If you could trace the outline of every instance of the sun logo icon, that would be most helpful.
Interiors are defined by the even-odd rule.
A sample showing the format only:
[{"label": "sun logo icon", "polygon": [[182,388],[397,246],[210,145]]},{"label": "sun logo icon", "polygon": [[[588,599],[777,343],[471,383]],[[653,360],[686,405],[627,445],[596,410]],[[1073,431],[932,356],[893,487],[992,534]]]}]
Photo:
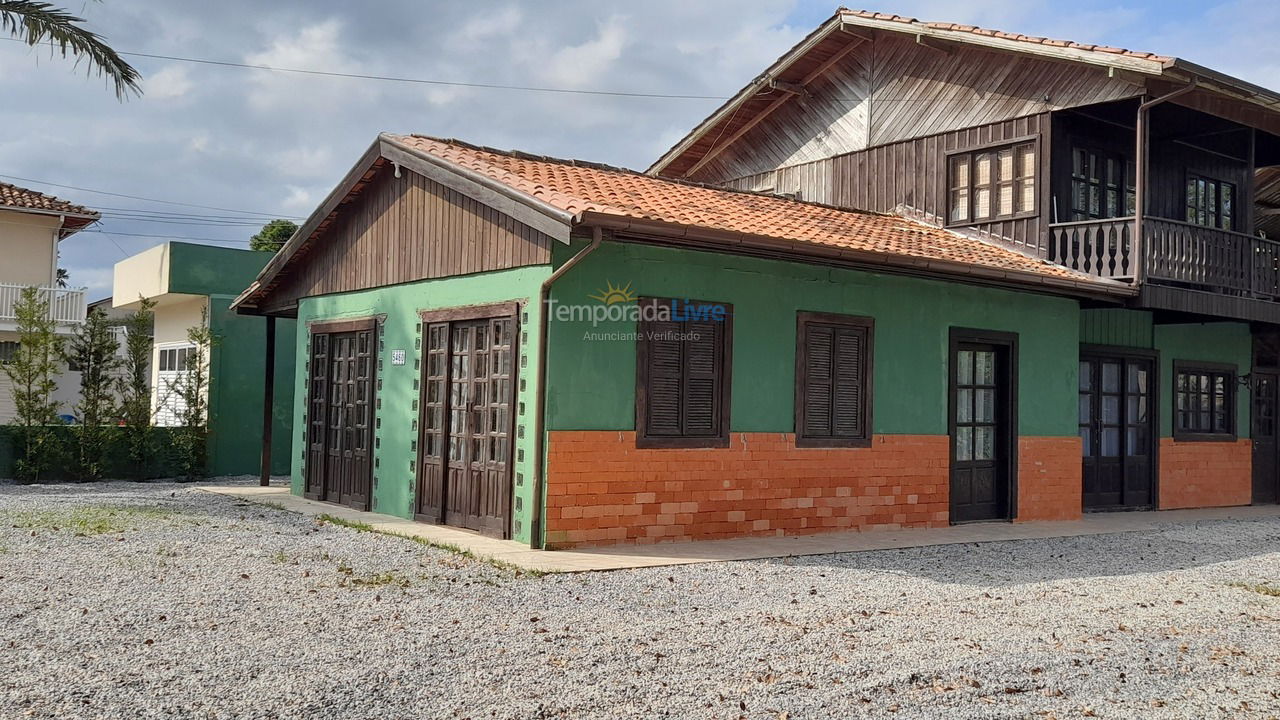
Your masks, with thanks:
[{"label": "sun logo icon", "polygon": [[611,281],[607,281],[607,288],[604,290],[599,290],[598,294],[587,296],[608,305],[634,301],[636,296],[631,289],[631,282],[624,287],[615,287]]}]

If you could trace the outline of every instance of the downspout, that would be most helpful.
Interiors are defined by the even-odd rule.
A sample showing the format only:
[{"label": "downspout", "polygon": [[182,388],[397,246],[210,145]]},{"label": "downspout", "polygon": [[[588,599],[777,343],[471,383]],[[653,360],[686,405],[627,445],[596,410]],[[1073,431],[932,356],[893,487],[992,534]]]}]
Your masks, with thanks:
[{"label": "downspout", "polygon": [[1134,286],[1139,288],[1145,280],[1146,264],[1143,229],[1145,209],[1148,168],[1148,116],[1151,108],[1196,89],[1199,80],[1193,76],[1189,85],[1164,95],[1141,103],[1138,107],[1135,132],[1136,142],[1135,163],[1136,167],[1135,190],[1135,205],[1133,250],[1135,259],[1134,272]]},{"label": "downspout", "polygon": [[536,424],[533,479],[533,502],[530,541],[531,548],[539,550],[542,546],[544,487],[545,421],[547,386],[547,358],[549,327],[549,300],[551,287],[556,281],[588,255],[598,249],[602,242],[603,234],[601,227],[593,226],[591,243],[574,255],[565,263],[551,274],[541,285],[539,296],[539,325],[538,370],[539,376],[535,404],[535,420]]}]

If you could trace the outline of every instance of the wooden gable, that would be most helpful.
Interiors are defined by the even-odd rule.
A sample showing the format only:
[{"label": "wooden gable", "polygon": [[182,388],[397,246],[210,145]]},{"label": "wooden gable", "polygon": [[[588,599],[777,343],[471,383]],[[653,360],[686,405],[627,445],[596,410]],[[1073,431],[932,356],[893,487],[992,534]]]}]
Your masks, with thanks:
[{"label": "wooden gable", "polygon": [[1111,101],[1139,95],[1144,88],[1122,72],[1113,78],[1106,68],[935,40],[923,41],[901,33],[863,31],[864,37],[850,37],[851,48],[803,86],[803,93],[773,89],[781,102],[737,120],[738,129],[665,167],[660,174],[718,183],[897,142],[1025,117],[1059,109]]},{"label": "wooden gable", "polygon": [[361,290],[421,280],[549,263],[553,238],[452,188],[402,166],[397,173],[393,164],[383,159],[376,163],[360,192],[341,203],[329,224],[306,244],[306,251],[289,259],[258,308],[269,314],[290,312],[302,297]]}]

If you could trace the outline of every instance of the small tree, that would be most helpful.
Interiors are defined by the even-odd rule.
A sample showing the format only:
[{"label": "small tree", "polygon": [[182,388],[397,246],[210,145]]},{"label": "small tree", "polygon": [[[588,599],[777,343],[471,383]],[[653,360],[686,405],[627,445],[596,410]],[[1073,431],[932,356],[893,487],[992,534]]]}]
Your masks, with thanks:
[{"label": "small tree", "polygon": [[80,399],[73,409],[82,423],[74,429],[75,447],[75,472],[79,480],[90,481],[101,479],[113,431],[110,422],[116,418],[117,404],[114,373],[120,368],[119,343],[108,324],[105,312],[95,307],[70,340],[64,351],[64,359],[81,372]]},{"label": "small tree", "polygon": [[180,471],[189,479],[200,477],[206,472],[209,412],[210,369],[209,364],[210,354],[218,339],[209,328],[208,306],[202,309],[200,324],[187,328],[188,341],[194,346],[187,358],[187,364],[173,391],[182,402],[179,418],[180,426],[174,434],[174,446]]},{"label": "small tree", "polygon": [[261,251],[277,252],[290,238],[297,231],[298,226],[291,221],[284,219],[275,219],[266,223],[259,232],[250,238],[250,250]]},{"label": "small tree", "polygon": [[14,307],[19,337],[19,347],[11,362],[0,366],[11,382],[19,446],[23,452],[15,467],[17,477],[23,481],[38,482],[43,474],[55,466],[59,452],[58,439],[52,427],[58,423],[57,405],[52,396],[57,387],[55,379],[59,372],[60,342],[55,333],[55,324],[51,317],[49,302],[33,287],[26,287]]},{"label": "small tree", "polygon": [[140,297],[140,307],[125,320],[125,351],[121,375],[117,380],[117,389],[120,400],[119,414],[124,427],[124,441],[129,461],[134,470],[135,477],[143,477],[155,453],[151,403],[150,370],[153,344],[152,327],[153,323],[152,310],[156,302]]}]

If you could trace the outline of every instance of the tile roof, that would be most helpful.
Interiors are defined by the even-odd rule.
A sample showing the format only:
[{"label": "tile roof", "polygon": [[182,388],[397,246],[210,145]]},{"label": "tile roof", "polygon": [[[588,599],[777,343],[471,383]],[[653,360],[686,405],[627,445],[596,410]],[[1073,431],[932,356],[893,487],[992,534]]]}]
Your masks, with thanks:
[{"label": "tile roof", "polygon": [[761,193],[720,189],[688,182],[655,177],[633,171],[580,161],[556,159],[479,147],[458,141],[419,136],[383,135],[391,141],[487,177],[568,213],[594,212],[630,219],[660,222],[893,257],[947,262],[1097,285],[1110,283],[996,245],[899,216],[834,208]]},{"label": "tile roof", "polygon": [[841,8],[839,12],[844,14],[872,20],[888,21],[920,26],[938,30],[964,32],[979,35],[1048,46],[1120,55],[1162,63],[1171,62],[1173,58],[1156,54],[1113,47],[1006,32],[974,26],[954,23],[921,21],[914,18],[870,11]]},{"label": "tile roof", "polygon": [[98,213],[92,210],[55,197],[0,181],[0,207],[35,210],[58,213],[65,213],[92,216],[97,219]]}]

